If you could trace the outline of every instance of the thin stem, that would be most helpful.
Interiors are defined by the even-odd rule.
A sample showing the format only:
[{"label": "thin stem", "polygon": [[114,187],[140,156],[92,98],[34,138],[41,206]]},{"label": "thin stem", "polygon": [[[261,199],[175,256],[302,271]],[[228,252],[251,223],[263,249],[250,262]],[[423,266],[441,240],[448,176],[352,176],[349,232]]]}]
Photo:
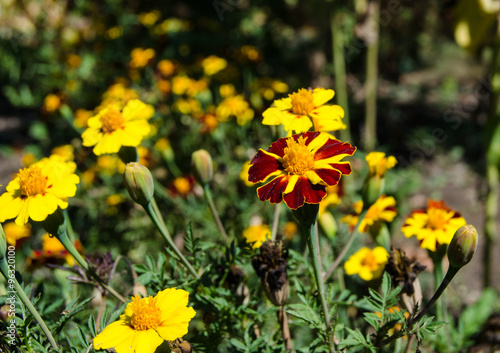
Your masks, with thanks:
[{"label": "thin stem", "polygon": [[173,241],[159,212],[158,206],[153,198],[149,204],[144,207],[146,212],[167,242],[172,251],[177,255],[180,260],[188,270],[191,274],[191,275],[197,279],[199,279],[199,275],[177,247]]},{"label": "thin stem", "polygon": [[339,265],[345,256],[353,242],[356,236],[359,232],[358,231],[359,226],[364,218],[366,214],[366,209],[359,217],[358,221],[356,225],[350,235],[346,243],[337,257],[326,273],[323,278],[325,281],[332,275],[335,270]]},{"label": "thin stem", "polygon": [[[309,226],[308,229],[305,227],[301,227],[304,236],[307,236],[308,240],[308,245],[312,256],[314,273],[322,307],[323,314],[326,327],[326,332],[330,334],[331,329],[330,318],[328,307],[325,294],[324,284],[322,279],[321,270],[321,261],[319,248],[318,243],[318,238],[317,227],[315,226],[316,222]],[[328,343],[331,353],[335,352],[333,337],[328,337]]]},{"label": "thin stem", "polygon": [[281,203],[277,203],[275,206],[274,214],[273,218],[273,222],[271,230],[271,240],[274,241],[276,240],[279,222],[280,211],[280,207]]},{"label": "thin stem", "polygon": [[0,270],[5,278],[9,283],[9,287],[12,288],[11,285],[14,287],[19,298],[28,309],[39,325],[52,346],[56,350],[59,348],[55,340],[47,326],[29,299],[24,292],[23,288],[22,288],[13,274],[9,276],[9,272],[7,263],[4,257],[0,262]]},{"label": "thin stem", "polygon": [[367,47],[366,66],[366,81],[365,86],[366,94],[365,117],[365,148],[367,151],[371,151],[375,148],[376,142],[376,130],[377,108],[377,87],[378,65],[379,37],[379,14],[380,0],[375,0],[370,2],[368,14],[368,25],[373,31],[368,39]]},{"label": "thin stem", "polygon": [[344,33],[342,27],[346,13],[343,12],[336,3],[333,3],[334,8],[331,13],[330,21],[332,36],[332,51],[335,80],[335,92],[336,90],[338,104],[343,108],[344,112],[343,122],[346,126],[346,129],[340,131],[340,136],[343,141],[350,141],[350,125],[346,76],[346,69],[344,53]]},{"label": "thin stem", "polygon": [[210,189],[208,183],[203,186],[204,193],[210,209],[213,217],[225,242],[227,243],[228,236],[224,228],[219,216],[214,202],[211,194]]},{"label": "thin stem", "polygon": [[287,315],[285,309],[284,311],[284,306],[280,306],[278,313],[278,320],[281,327],[282,332],[282,336],[285,344],[285,349],[288,351],[292,351],[291,337],[289,328]]}]

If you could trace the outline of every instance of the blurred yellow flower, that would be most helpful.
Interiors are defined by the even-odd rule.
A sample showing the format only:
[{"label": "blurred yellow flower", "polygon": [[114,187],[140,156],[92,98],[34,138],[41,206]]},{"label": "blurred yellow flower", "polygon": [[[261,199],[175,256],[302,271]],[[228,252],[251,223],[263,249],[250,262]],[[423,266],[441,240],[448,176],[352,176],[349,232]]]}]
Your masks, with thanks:
[{"label": "blurred yellow flower", "polygon": [[244,99],[243,95],[237,95],[235,96],[230,96],[226,98],[217,106],[216,111],[216,115],[220,122],[224,122],[228,120],[231,116],[235,116],[239,125],[245,125],[248,121],[252,120],[254,116],[254,112],[249,106],[248,102]]},{"label": "blurred yellow flower", "polygon": [[193,84],[194,80],[186,76],[177,76],[173,77],[172,82],[172,92],[177,95],[181,95],[187,92],[191,85]]},{"label": "blurred yellow flower", "polygon": [[154,108],[138,100],[131,100],[127,104],[121,111],[114,106],[109,106],[100,111],[97,115],[88,120],[88,128],[82,133],[83,146],[89,147],[94,145],[93,152],[97,155],[112,153],[117,153],[122,146],[130,146],[135,147],[139,145],[144,137],[150,132],[150,126],[147,120],[151,118],[154,114]]},{"label": "blurred yellow flower", "polygon": [[202,66],[204,70],[205,75],[210,76],[214,75],[222,70],[227,67],[227,62],[225,59],[212,55],[202,60]]},{"label": "blurred yellow flower", "polygon": [[96,170],[102,172],[108,175],[113,175],[117,173],[122,174],[125,169],[125,164],[118,156],[114,155],[105,155],[97,157]]},{"label": "blurred yellow flower", "polygon": [[457,212],[452,210],[442,201],[429,200],[428,205],[426,210],[419,210],[412,212],[405,222],[401,230],[406,237],[416,236],[422,248],[432,251],[436,251],[439,246],[443,244],[449,244],[456,230],[466,224],[465,219]]},{"label": "blurred yellow flower", "polygon": [[177,111],[181,113],[181,114],[198,116],[199,115],[203,112],[201,104],[198,100],[192,98],[189,98],[185,99],[179,99],[175,101],[172,107],[174,111]]},{"label": "blurred yellow flower", "polygon": [[124,195],[120,194],[111,194],[113,195],[109,195],[106,199],[106,204],[109,206],[115,206],[120,204],[126,201],[126,197]]},{"label": "blurred yellow flower", "polygon": [[[28,260],[32,265],[34,261],[35,262],[51,262],[51,260],[64,259],[69,266],[73,266],[75,263],[75,259],[69,253],[60,241],[56,238],[47,233],[42,236],[42,250],[34,251]],[[80,242],[77,240],[74,244],[76,249],[79,253],[83,253],[83,248]]]},{"label": "blurred yellow flower", "polygon": [[31,224],[19,225],[14,222],[8,222],[3,224],[3,228],[6,238],[8,245],[16,246],[17,240],[28,237],[31,235]]},{"label": "blurred yellow flower", "polygon": [[61,100],[59,96],[55,94],[50,94],[45,97],[42,108],[44,112],[49,113],[53,113],[59,109],[61,105]]},{"label": "blurred yellow flower", "polygon": [[163,79],[161,79],[157,81],[157,87],[160,92],[165,95],[169,94],[171,91],[171,85],[170,81]]},{"label": "blurred yellow flower", "polygon": [[391,196],[381,195],[373,205],[368,209],[366,214],[360,224],[359,229],[360,232],[364,232],[368,231],[370,227],[377,223],[381,221],[390,222],[394,219],[397,214],[395,207],[396,203],[395,199]]},{"label": "blurred yellow flower", "polygon": [[284,239],[291,240],[298,232],[298,227],[296,223],[294,222],[286,222],[282,229],[282,235],[286,238]]},{"label": "blurred yellow flower", "polygon": [[369,171],[370,175],[376,175],[380,177],[383,177],[387,171],[395,166],[397,162],[396,158],[392,156],[384,157],[387,155],[382,152],[371,152],[365,157],[369,167]]},{"label": "blurred yellow flower", "polygon": [[350,227],[351,231],[352,231],[357,224],[358,220],[363,208],[363,201],[361,200],[359,201],[358,201],[353,204],[354,214],[350,214],[345,216],[341,218],[341,222],[345,223]]},{"label": "blurred yellow flower", "polygon": [[42,221],[46,219],[48,215],[54,213],[58,207],[65,209],[68,205],[68,197],[74,196],[76,192],[76,186],[79,182],[79,177],[73,173],[71,167],[66,163],[47,158],[45,158],[28,167],[20,170],[16,177],[8,185],[5,192],[0,197],[0,223],[8,219],[16,218],[15,222],[19,225],[23,225],[27,223],[30,218],[35,221]]},{"label": "blurred yellow flower", "polygon": [[119,320],[112,323],[94,338],[93,345],[96,350],[113,348],[118,353],[154,353],[157,347],[165,341],[173,341],[185,335],[188,331],[189,321],[197,314],[192,307],[187,307],[189,293],[181,289],[169,288],[159,292],[155,297],[140,298],[137,294],[126,307]]},{"label": "blurred yellow flower", "polygon": [[136,99],[139,97],[136,91],[125,86],[124,82],[119,82],[110,86],[107,90],[102,96],[103,100],[99,106],[94,110],[98,112],[110,105],[113,105],[117,107],[117,109],[121,109],[130,101]]},{"label": "blurred yellow flower", "polygon": [[66,61],[68,66],[71,68],[75,68],[79,67],[81,63],[81,59],[79,55],[75,54],[69,54]]},{"label": "blurred yellow flower", "polygon": [[240,50],[244,57],[249,60],[252,61],[259,61],[262,57],[262,55],[256,47],[251,45],[243,45]]},{"label": "blurred yellow flower", "polygon": [[24,154],[21,160],[22,164],[26,167],[31,165],[31,164],[35,163],[37,159],[36,158],[32,153],[27,153],[25,154]]},{"label": "blurred yellow flower", "polygon": [[230,84],[224,84],[219,87],[219,92],[221,96],[225,98],[226,97],[233,96],[235,93],[235,89],[234,85]]},{"label": "blurred yellow flower", "polygon": [[123,32],[123,28],[120,26],[115,26],[110,28],[106,31],[105,35],[108,40],[113,40],[118,38],[122,36]]},{"label": "blurred yellow flower", "polygon": [[129,64],[130,68],[140,68],[144,67],[154,58],[156,53],[153,49],[149,48],[146,49],[142,48],[136,48],[131,51],[131,60]]},{"label": "blurred yellow flower", "polygon": [[294,133],[300,133],[308,131],[314,125],[314,131],[333,131],[347,128],[342,121],[344,114],[343,109],[337,105],[326,105],[324,104],[334,97],[334,91],[329,89],[317,88],[313,90],[301,89],[286,98],[274,101],[275,106],[267,109],[263,114],[263,119],[262,123],[265,125],[278,125],[282,124],[290,137]]},{"label": "blurred yellow flower", "polygon": [[178,177],[174,179],[173,184],[175,191],[179,194],[183,196],[185,196],[191,191],[192,187],[192,183],[191,183],[189,178],[185,177]]},{"label": "blurred yellow flower", "polygon": [[389,255],[385,248],[378,246],[372,250],[367,247],[362,248],[348,259],[344,265],[345,270],[347,275],[351,275],[358,274],[364,281],[369,281],[380,277],[388,260]]},{"label": "blurred yellow flower", "polygon": [[154,25],[159,19],[161,15],[161,12],[157,10],[155,10],[148,12],[139,14],[138,18],[140,23],[148,27]]},{"label": "blurred yellow flower", "polygon": [[74,123],[75,127],[80,128],[85,128],[87,127],[87,123],[90,118],[94,114],[90,111],[83,109],[77,109],[74,115]]},{"label": "blurred yellow flower", "polygon": [[163,75],[167,77],[173,75],[173,74],[175,71],[175,66],[173,62],[169,60],[163,59],[157,65],[158,71]]},{"label": "blurred yellow flower", "polygon": [[271,231],[269,226],[265,225],[257,225],[253,226],[248,226],[243,232],[243,236],[246,240],[247,243],[252,245],[252,249],[258,249],[266,240],[270,239],[271,235]]},{"label": "blurred yellow flower", "polygon": [[251,165],[250,161],[248,161],[243,164],[241,171],[239,175],[240,178],[244,183],[247,187],[251,187],[255,185],[255,183],[249,181],[248,178],[248,172],[251,166]]}]

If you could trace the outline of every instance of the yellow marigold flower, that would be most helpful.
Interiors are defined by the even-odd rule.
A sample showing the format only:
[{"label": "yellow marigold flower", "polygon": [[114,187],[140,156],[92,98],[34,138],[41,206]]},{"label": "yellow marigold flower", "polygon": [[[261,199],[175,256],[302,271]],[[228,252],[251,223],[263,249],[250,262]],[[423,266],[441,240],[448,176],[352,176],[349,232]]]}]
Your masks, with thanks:
[{"label": "yellow marigold flower", "polygon": [[36,162],[36,158],[34,154],[30,153],[25,153],[27,154],[24,154],[21,160],[22,164],[26,167],[31,165],[32,164]]},{"label": "yellow marigold flower", "polygon": [[187,307],[189,293],[181,289],[169,288],[160,292],[154,297],[141,298],[136,295],[128,305],[118,321],[112,323],[93,339],[93,345],[96,350],[113,348],[118,353],[154,353],[157,347],[165,341],[173,341],[185,335],[188,331],[189,321],[197,314],[192,307]]},{"label": "yellow marigold flower", "polygon": [[271,237],[271,231],[269,226],[265,225],[256,225],[254,226],[250,226],[246,228],[243,232],[243,236],[246,240],[247,243],[252,245],[252,249],[258,249],[265,241]]},{"label": "yellow marigold flower", "polygon": [[227,62],[225,59],[212,55],[203,60],[202,62],[202,66],[204,70],[205,75],[210,76],[214,75],[222,70],[227,67]]},{"label": "yellow marigold flower", "polygon": [[106,198],[106,204],[109,206],[115,206],[124,202],[125,202],[126,198],[124,195],[120,194],[114,194],[112,195],[111,195]]},{"label": "yellow marigold flower", "polygon": [[249,103],[244,99],[243,95],[237,95],[235,96],[230,96],[226,98],[217,106],[216,111],[216,115],[220,122],[224,122],[228,120],[231,116],[236,116],[238,125],[245,125],[249,121],[253,119],[254,115],[254,111],[249,107]]},{"label": "yellow marigold flower", "polygon": [[379,222],[383,221],[387,222],[391,222],[397,214],[395,207],[396,203],[395,199],[391,196],[381,195],[377,200],[368,210],[359,227],[359,232],[364,232],[368,231],[370,227]]},{"label": "yellow marigold flower", "polygon": [[202,92],[207,90],[208,88],[208,81],[205,79],[201,79],[197,81],[196,80],[192,80],[191,84],[186,91],[187,94],[193,97]]},{"label": "yellow marigold flower", "polygon": [[103,109],[110,105],[115,105],[118,109],[122,109],[129,101],[136,99],[139,97],[136,91],[125,86],[124,82],[118,82],[109,87],[102,97],[103,101],[102,101],[101,105],[96,108],[95,111],[98,112]]},{"label": "yellow marigold flower", "polygon": [[187,91],[192,84],[193,84],[194,80],[186,76],[174,76],[172,80],[172,92],[177,95],[181,95],[187,92]]},{"label": "yellow marigold flower", "polygon": [[326,187],[327,196],[320,202],[319,206],[318,217],[321,217],[326,210],[330,207],[334,207],[340,204],[341,200],[338,193],[339,192],[339,188],[338,184],[336,185]]},{"label": "yellow marigold flower", "polygon": [[254,183],[249,181],[248,178],[248,172],[251,166],[251,165],[250,161],[248,161],[243,164],[241,171],[239,175],[240,178],[248,188],[249,187],[256,185]]},{"label": "yellow marigold flower", "polygon": [[384,269],[389,257],[389,255],[385,248],[378,246],[372,250],[367,247],[364,247],[350,257],[346,262],[344,266],[347,275],[351,275],[358,274],[364,281],[369,281],[380,277]]},{"label": "yellow marigold flower", "polygon": [[185,115],[190,115],[199,116],[203,111],[201,104],[199,101],[193,98],[188,98],[186,99],[179,99],[175,101],[172,107],[174,111],[177,111]]},{"label": "yellow marigold flower", "polygon": [[56,111],[60,108],[61,104],[61,100],[59,96],[55,94],[50,94],[45,97],[42,108],[44,112],[51,113],[55,112]]},{"label": "yellow marigold flower", "polygon": [[96,167],[97,166],[96,170],[104,173],[109,175],[113,175],[117,173],[123,174],[126,164],[116,155],[111,156],[107,155],[97,157]]},{"label": "yellow marigold flower", "polygon": [[163,75],[168,77],[172,75],[175,71],[175,65],[172,61],[164,59],[157,64],[158,71]]},{"label": "yellow marigold flower", "polygon": [[234,85],[230,84],[224,84],[219,87],[219,92],[222,98],[223,97],[227,97],[232,96],[234,95],[236,90],[235,89]]},{"label": "yellow marigold flower", "polygon": [[148,12],[139,14],[139,22],[145,26],[151,26],[155,24],[159,19],[161,15],[160,11],[156,10],[155,10]]},{"label": "yellow marigold flower", "polygon": [[94,114],[90,111],[83,109],[77,109],[74,115],[74,123],[75,127],[80,128],[85,128],[87,127],[87,123],[90,117]]},{"label": "yellow marigold flower", "polygon": [[291,240],[298,232],[298,227],[296,223],[294,222],[286,222],[281,231],[286,240]]},{"label": "yellow marigold flower", "polygon": [[156,54],[154,50],[150,48],[146,49],[142,48],[136,48],[131,51],[131,60],[129,64],[130,68],[136,69],[144,67],[154,58]]},{"label": "yellow marigold flower", "polygon": [[135,147],[139,145],[144,137],[149,133],[150,127],[148,121],[154,114],[154,108],[138,100],[133,100],[128,102],[122,111],[113,106],[110,106],[102,110],[95,116],[89,119],[88,124],[89,128],[82,133],[83,145],[88,147],[95,146],[93,152],[97,155],[112,153],[117,153],[122,146],[131,146]]},{"label": "yellow marigold flower", "polygon": [[428,205],[426,210],[418,210],[413,212],[406,220],[402,228],[403,235],[408,238],[412,236],[416,236],[420,243],[420,247],[431,251],[435,251],[439,245],[445,244],[449,244],[454,234],[458,229],[466,224],[465,219],[457,212],[452,210],[442,201],[429,200]]},{"label": "yellow marigold flower", "polygon": [[386,157],[386,154],[382,152],[371,152],[366,156],[366,160],[369,166],[370,175],[376,175],[382,178],[388,170],[392,168],[396,165],[397,161],[395,157],[391,156]]},{"label": "yellow marigold flower", "polygon": [[66,61],[68,66],[71,68],[75,68],[79,67],[81,63],[81,59],[79,55],[75,54],[69,54]]},{"label": "yellow marigold flower", "polygon": [[15,222],[8,222],[3,225],[3,229],[5,234],[7,243],[10,245],[15,246],[18,240],[24,238],[31,236],[31,224],[26,224],[21,226],[16,224]]},{"label": "yellow marigold flower", "polygon": [[15,222],[19,225],[23,225],[27,223],[29,218],[35,221],[42,221],[46,219],[48,215],[54,213],[58,207],[65,209],[68,205],[67,199],[76,194],[76,186],[79,182],[79,177],[73,173],[72,168],[69,164],[52,159],[45,158],[40,161],[26,168],[20,170],[16,177],[8,185],[5,192],[0,197],[0,223],[8,219],[16,218]]},{"label": "yellow marigold flower", "polygon": [[334,91],[330,89],[318,88],[313,90],[301,89],[294,93],[283,99],[274,101],[275,106],[267,109],[263,114],[263,119],[262,123],[265,125],[278,125],[282,124],[290,136],[294,133],[300,133],[308,131],[314,125],[314,131],[333,131],[347,128],[342,121],[344,115],[344,111],[339,105],[326,105],[324,104],[334,97]]}]

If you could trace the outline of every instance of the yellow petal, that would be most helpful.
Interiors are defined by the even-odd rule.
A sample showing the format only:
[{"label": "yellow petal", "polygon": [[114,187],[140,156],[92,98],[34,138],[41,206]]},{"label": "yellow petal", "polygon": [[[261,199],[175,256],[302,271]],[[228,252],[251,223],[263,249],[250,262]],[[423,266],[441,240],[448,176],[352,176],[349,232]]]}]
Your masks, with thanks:
[{"label": "yellow petal", "polygon": [[96,145],[103,137],[103,135],[100,131],[99,129],[89,128],[82,133],[82,137],[83,141],[82,145],[88,147]]},{"label": "yellow petal", "polygon": [[119,134],[114,132],[112,133],[106,133],[103,137],[94,148],[93,151],[96,155],[116,153],[121,149],[122,144],[119,138]]},{"label": "yellow petal", "polygon": [[281,121],[281,117],[283,113],[282,111],[277,108],[272,107],[267,109],[267,110],[262,113],[263,117],[262,124],[267,125],[278,125],[282,123]]},{"label": "yellow petal", "polygon": [[29,198],[30,200],[28,209],[28,213],[30,218],[35,221],[42,221],[46,219],[48,215],[54,213],[58,207],[58,200],[55,196],[48,194],[43,195],[39,194]]},{"label": "yellow petal", "polygon": [[[5,193],[0,196],[0,222],[4,222],[5,220],[15,218],[20,212],[24,202],[20,197],[13,197],[13,195],[9,193]],[[25,222],[21,224],[15,222],[19,225],[24,225]]]},{"label": "yellow petal", "polygon": [[318,107],[324,104],[334,97],[334,91],[330,89],[319,88],[315,88],[313,92],[313,102],[316,107]]},{"label": "yellow petal", "polygon": [[372,253],[375,258],[377,262],[381,264],[387,262],[389,255],[387,251],[384,247],[378,246],[372,250]]},{"label": "yellow petal", "polygon": [[140,119],[150,119],[154,114],[154,110],[153,106],[144,103],[137,99],[135,99],[128,102],[124,108],[122,114],[126,121]]},{"label": "yellow petal", "polygon": [[132,344],[134,340],[136,332],[128,325],[124,321],[120,320],[110,324],[99,334],[94,338],[93,343],[95,349],[104,349],[115,348],[117,353],[128,352],[133,352],[132,348]]},{"label": "yellow petal", "polygon": [[[161,345],[164,341],[155,330],[151,329],[143,331],[137,331],[135,334],[134,339],[132,344],[133,352],[138,353],[154,353],[157,347]],[[117,353],[121,353],[117,348]]]},{"label": "yellow petal", "polygon": [[289,110],[292,108],[291,99],[292,98],[282,98],[284,99],[276,100],[274,101],[274,105],[280,110]]},{"label": "yellow petal", "polygon": [[119,137],[118,137],[124,146],[133,146],[135,147],[139,145],[144,137],[149,133],[150,127],[149,123],[145,120],[137,120],[131,121],[125,123],[123,130],[117,131]]},{"label": "yellow petal", "polygon": [[310,119],[306,116],[293,115],[289,114],[294,117],[290,119],[288,123],[283,122],[284,127],[285,131],[295,131],[296,133],[300,133],[308,131],[313,125]]},{"label": "yellow petal", "polygon": [[283,194],[287,194],[293,191],[297,182],[299,178],[299,176],[297,175],[290,175],[289,180],[288,178],[288,183],[284,192],[283,193]]}]

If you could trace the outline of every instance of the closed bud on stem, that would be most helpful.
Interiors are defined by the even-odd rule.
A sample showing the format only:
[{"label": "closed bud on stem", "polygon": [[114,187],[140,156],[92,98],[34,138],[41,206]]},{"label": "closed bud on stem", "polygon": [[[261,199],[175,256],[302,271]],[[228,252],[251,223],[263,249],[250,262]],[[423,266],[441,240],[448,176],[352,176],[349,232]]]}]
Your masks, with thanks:
[{"label": "closed bud on stem", "polygon": [[385,177],[377,175],[368,175],[364,182],[362,190],[362,194],[363,204],[368,207],[374,204],[380,196],[384,193],[385,187]]},{"label": "closed bud on stem", "polygon": [[212,181],[213,177],[213,163],[211,155],[204,149],[196,150],[192,155],[192,169],[195,179],[203,186]]},{"label": "closed bud on stem", "polygon": [[148,168],[136,162],[132,162],[127,164],[124,174],[124,182],[127,190],[133,201],[143,206],[147,206],[150,202],[153,197],[154,191],[154,184],[152,175]]},{"label": "closed bud on stem", "polygon": [[458,229],[455,233],[448,247],[447,255],[451,266],[456,268],[460,268],[466,265],[470,262],[476,251],[477,247],[478,239],[478,235],[477,231],[473,225],[465,225]]}]

